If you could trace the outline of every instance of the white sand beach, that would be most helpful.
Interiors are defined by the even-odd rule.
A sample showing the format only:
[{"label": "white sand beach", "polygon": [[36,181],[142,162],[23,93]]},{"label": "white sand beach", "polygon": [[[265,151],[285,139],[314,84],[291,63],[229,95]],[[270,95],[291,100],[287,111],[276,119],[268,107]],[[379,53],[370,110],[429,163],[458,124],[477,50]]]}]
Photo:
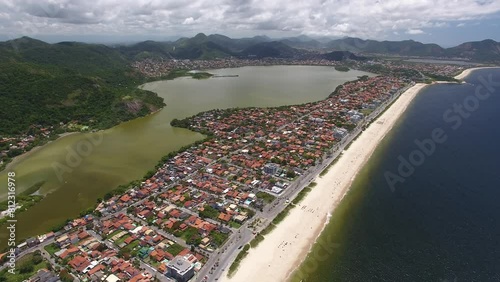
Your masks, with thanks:
[{"label": "white sand beach", "polygon": [[477,68],[472,68],[466,69],[461,73],[454,77],[456,79],[462,80],[463,79],[473,72],[473,71],[481,69],[492,68],[500,68],[498,67],[475,67]]},{"label": "white sand beach", "polygon": [[387,111],[386,111],[365,130],[351,145],[325,175],[316,179],[317,185],[302,201],[299,206],[292,209],[289,215],[255,248],[251,248],[248,255],[241,263],[239,268],[232,278],[227,277],[227,271],[222,275],[220,280],[231,282],[246,282],[250,281],[269,282],[278,282],[288,280],[290,275],[301,263],[326,224],[329,215],[340,202],[349,189],[354,178],[372,154],[379,143],[390,130],[417,94],[426,84],[419,83],[415,85],[402,94]]}]

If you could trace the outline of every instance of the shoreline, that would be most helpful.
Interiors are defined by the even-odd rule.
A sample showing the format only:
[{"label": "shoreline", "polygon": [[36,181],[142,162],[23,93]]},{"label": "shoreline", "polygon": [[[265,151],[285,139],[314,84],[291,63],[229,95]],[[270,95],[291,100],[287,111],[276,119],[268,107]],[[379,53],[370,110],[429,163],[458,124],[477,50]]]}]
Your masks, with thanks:
[{"label": "shoreline", "polygon": [[495,68],[500,68],[500,66],[492,66],[488,67],[478,67],[470,68],[466,69],[459,74],[454,77],[455,79],[462,80],[472,73],[473,71],[482,69]]},{"label": "shoreline", "polygon": [[381,115],[371,123],[369,127],[352,142],[348,149],[344,151],[337,161],[324,176],[318,176],[314,180],[317,184],[295,208],[291,210],[289,215],[255,248],[251,248],[247,256],[241,263],[239,268],[232,278],[227,278],[227,269],[221,277],[221,281],[235,282],[244,281],[289,281],[292,275],[301,265],[329,221],[329,217],[348,192],[353,181],[358,173],[369,159],[380,142],[393,127],[416,96],[428,84],[418,83],[407,90]]},{"label": "shoreline", "polygon": [[[8,163],[4,169],[0,171],[0,173],[7,170],[12,169],[12,166],[21,161],[25,158],[29,156],[42,148],[46,145],[52,142],[60,139],[64,137],[78,133],[82,133],[83,132],[78,132],[68,132],[60,134],[58,138],[51,140],[44,144],[37,146],[26,152],[20,155],[15,157]],[[453,78],[461,80],[469,75],[472,71],[480,69],[491,68],[500,68],[498,67],[477,67],[473,68],[466,69],[459,74]],[[138,85],[137,88],[142,89],[145,84],[153,82],[164,81],[163,78],[159,80],[155,80]],[[165,106],[151,112],[145,117],[156,113],[163,109]],[[452,82],[436,82],[439,83],[454,83]],[[134,120],[142,117],[138,117],[134,119],[131,119]],[[107,129],[102,129],[98,131],[106,130]],[[118,125],[124,122],[122,122],[114,126]],[[273,64],[268,66],[274,66]],[[167,81],[171,79],[165,79]],[[314,64],[310,66],[315,66]]]},{"label": "shoreline", "polygon": [[52,142],[57,141],[68,136],[76,134],[95,133],[104,131],[115,127],[124,123],[149,116],[157,113],[165,107],[164,106],[144,116],[139,117],[126,121],[121,122],[109,128],[104,129],[100,129],[93,132],[91,131],[86,131],[82,132],[78,131],[66,132],[59,134],[57,138],[53,140],[49,140],[49,141],[41,145],[39,145],[13,158],[10,162],[6,164],[6,167],[2,170],[0,172],[1,173],[10,169],[15,165],[44,147]]},{"label": "shoreline", "polygon": [[28,151],[24,152],[24,153],[13,158],[0,173],[1,173],[8,170],[13,168],[12,167],[26,158],[30,156],[52,142],[74,134],[80,133],[82,132],[67,132],[60,134],[55,140],[49,140],[49,141],[41,145],[34,147]]}]

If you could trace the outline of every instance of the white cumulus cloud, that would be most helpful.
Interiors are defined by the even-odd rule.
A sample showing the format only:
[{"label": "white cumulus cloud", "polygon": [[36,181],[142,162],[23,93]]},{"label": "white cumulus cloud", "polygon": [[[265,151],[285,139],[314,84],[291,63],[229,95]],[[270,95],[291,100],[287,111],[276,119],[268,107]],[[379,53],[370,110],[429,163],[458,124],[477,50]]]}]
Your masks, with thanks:
[{"label": "white cumulus cloud", "polygon": [[396,33],[421,34],[429,28],[442,28],[459,25],[465,22],[481,20],[496,15],[500,12],[500,1],[448,0],[315,0],[304,1],[278,0],[261,1],[251,0],[167,0],[100,0],[96,1],[72,0],[0,0],[0,34],[10,33],[23,34],[28,32],[43,34],[143,34],[193,35],[198,32],[212,33],[216,32],[234,35],[262,34],[277,32],[281,33],[332,36],[356,36],[366,38],[382,38]]},{"label": "white cumulus cloud", "polygon": [[410,29],[406,31],[406,33],[411,35],[424,34],[425,32],[423,30],[419,29]]}]

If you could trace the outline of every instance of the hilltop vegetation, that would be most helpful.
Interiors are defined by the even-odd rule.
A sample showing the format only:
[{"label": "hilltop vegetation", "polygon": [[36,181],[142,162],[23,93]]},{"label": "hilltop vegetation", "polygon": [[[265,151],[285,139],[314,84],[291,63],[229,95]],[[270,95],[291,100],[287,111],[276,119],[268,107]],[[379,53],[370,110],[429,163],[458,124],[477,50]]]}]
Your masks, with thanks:
[{"label": "hilltop vegetation", "polygon": [[146,41],[126,46],[117,46],[121,53],[131,60],[139,60],[148,58],[159,59],[157,58],[176,59],[208,59],[223,58],[231,56],[237,56],[245,49],[256,44],[263,42],[271,41],[270,37],[258,36],[250,38],[233,39],[223,35],[215,34],[207,36],[202,33],[200,33],[191,38],[181,38],[173,42],[164,42]]},{"label": "hilltop vegetation", "polygon": [[26,132],[30,125],[37,124],[47,126],[75,120],[89,125],[93,128],[106,128],[121,122],[145,115],[164,106],[163,100],[151,92],[138,89],[135,87],[146,80],[129,66],[129,62],[117,51],[106,46],[71,42],[52,44],[24,37],[16,40],[0,43],[0,69],[0,103],[2,110],[0,114],[0,134],[17,134]]},{"label": "hilltop vegetation", "polygon": [[412,40],[396,41],[387,41],[365,40],[349,37],[345,38],[333,40],[325,44],[323,47],[354,52],[358,52],[387,55],[427,57],[458,58],[467,59],[480,62],[500,62],[500,43],[490,39],[472,42],[467,42],[451,48],[443,48],[436,44],[428,43],[426,44]]},{"label": "hilltop vegetation", "polygon": [[281,42],[275,41],[270,42],[264,42],[253,45],[249,47],[242,51],[240,55],[246,57],[265,58],[269,57],[278,58],[292,58],[297,57],[305,53],[304,51],[293,48]]},{"label": "hilltop vegetation", "polygon": [[485,40],[473,42],[467,42],[451,48],[448,48],[447,51],[450,56],[459,57],[470,57],[475,59],[479,61],[500,61],[500,43],[490,39]]}]

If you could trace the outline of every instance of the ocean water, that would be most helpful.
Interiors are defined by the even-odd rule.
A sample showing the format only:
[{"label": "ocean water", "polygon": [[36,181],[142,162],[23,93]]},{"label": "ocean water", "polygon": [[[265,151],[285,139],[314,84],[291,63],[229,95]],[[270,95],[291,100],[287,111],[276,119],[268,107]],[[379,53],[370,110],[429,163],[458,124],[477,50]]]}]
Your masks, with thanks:
[{"label": "ocean water", "polygon": [[466,79],[467,84],[444,84],[429,86],[418,95],[398,123],[382,142],[355,181],[349,193],[333,214],[330,221],[301,266],[292,277],[292,281],[314,282],[337,281],[500,281],[500,69],[484,69],[475,72]]}]

